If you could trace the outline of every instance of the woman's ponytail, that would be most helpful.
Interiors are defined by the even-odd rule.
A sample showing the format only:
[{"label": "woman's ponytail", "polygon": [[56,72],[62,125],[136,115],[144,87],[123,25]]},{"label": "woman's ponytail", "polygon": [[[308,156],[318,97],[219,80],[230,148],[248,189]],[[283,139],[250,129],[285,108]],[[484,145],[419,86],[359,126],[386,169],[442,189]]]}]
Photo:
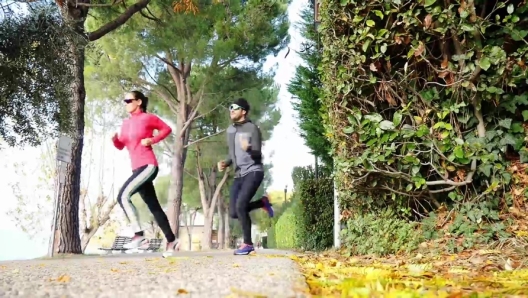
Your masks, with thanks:
[{"label": "woman's ponytail", "polygon": [[148,97],[145,96],[142,92],[135,90],[130,92],[133,94],[134,94],[135,99],[138,99],[142,101],[140,107],[143,112],[147,112],[148,102]]}]

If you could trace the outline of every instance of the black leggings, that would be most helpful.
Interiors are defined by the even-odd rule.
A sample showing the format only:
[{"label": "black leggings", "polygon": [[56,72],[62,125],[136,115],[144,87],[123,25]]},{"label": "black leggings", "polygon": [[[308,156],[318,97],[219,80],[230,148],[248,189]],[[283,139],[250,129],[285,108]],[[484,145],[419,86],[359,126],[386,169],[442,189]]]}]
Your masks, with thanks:
[{"label": "black leggings", "polygon": [[249,213],[253,210],[264,207],[262,199],[256,201],[250,202],[257,191],[264,178],[264,173],[261,171],[254,171],[256,172],[251,172],[241,177],[235,178],[232,187],[231,186],[229,213],[231,218],[238,218],[242,226],[244,243],[252,246],[251,231],[251,219]]},{"label": "black leggings", "polygon": [[130,199],[135,193],[139,193],[141,197],[153,215],[158,225],[164,234],[168,242],[172,242],[175,241],[175,236],[171,229],[169,222],[157,198],[153,182],[158,173],[158,167],[153,165],[146,165],[132,171],[134,172],[121,188],[118,195],[117,200],[124,212],[135,233],[140,235],[143,231],[137,210]]}]

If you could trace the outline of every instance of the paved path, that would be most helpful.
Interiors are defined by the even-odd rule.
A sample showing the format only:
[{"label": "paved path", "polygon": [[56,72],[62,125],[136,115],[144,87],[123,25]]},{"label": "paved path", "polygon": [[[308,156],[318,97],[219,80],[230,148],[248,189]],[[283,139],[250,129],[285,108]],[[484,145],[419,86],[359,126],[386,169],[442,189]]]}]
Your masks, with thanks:
[{"label": "paved path", "polygon": [[306,285],[302,276],[298,271],[296,265],[288,256],[291,252],[271,250],[258,250],[256,256],[233,256],[232,251],[182,252],[164,260],[159,253],[143,254],[128,254],[97,256],[79,256],[54,259],[0,262],[0,297],[106,297],[110,298],[185,297],[305,297]]}]

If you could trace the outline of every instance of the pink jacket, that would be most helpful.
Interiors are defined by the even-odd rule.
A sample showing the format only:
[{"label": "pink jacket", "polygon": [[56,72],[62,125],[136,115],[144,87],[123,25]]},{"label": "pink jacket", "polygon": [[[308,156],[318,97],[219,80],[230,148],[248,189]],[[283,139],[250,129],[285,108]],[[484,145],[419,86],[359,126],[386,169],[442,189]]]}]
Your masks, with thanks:
[{"label": "pink jacket", "polygon": [[[114,146],[119,150],[122,150],[125,146],[129,152],[132,168],[134,170],[145,165],[158,165],[156,157],[151,146],[146,147],[141,144],[141,140],[147,138],[151,138],[154,144],[159,142],[166,138],[173,130],[157,116],[153,114],[141,112],[130,114],[130,118],[124,120],[119,137],[113,137]],[[158,134],[153,137],[153,130],[158,130]]]}]

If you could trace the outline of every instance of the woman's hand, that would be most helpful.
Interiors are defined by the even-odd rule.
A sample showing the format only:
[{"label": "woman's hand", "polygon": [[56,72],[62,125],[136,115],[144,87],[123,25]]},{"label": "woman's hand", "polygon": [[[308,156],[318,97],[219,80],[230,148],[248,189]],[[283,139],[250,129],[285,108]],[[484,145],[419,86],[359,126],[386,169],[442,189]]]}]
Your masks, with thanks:
[{"label": "woman's hand", "polygon": [[151,146],[153,142],[151,138],[146,138],[141,140],[141,144],[146,147]]}]

